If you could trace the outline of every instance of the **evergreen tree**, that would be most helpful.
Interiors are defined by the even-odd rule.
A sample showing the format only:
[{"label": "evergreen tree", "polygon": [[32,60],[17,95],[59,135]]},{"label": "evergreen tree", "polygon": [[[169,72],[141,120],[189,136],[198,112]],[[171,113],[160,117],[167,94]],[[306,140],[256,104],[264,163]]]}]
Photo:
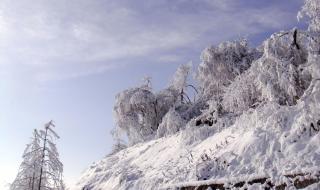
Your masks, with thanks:
[{"label": "evergreen tree", "polygon": [[56,139],[60,139],[56,132],[51,128],[56,127],[51,120],[50,122],[46,124],[44,130],[36,131],[35,129],[31,143],[27,144],[27,146],[23,154],[23,161],[20,166],[18,174],[16,178],[9,188],[12,190],[64,190],[64,184],[62,178],[63,169],[63,165],[60,161],[58,152],[56,146],[52,141]]},{"label": "evergreen tree", "polygon": [[15,180],[11,185],[10,189],[15,190],[20,189],[29,190],[33,190],[38,185],[38,181],[37,178],[39,175],[41,159],[40,149],[41,150],[39,134],[37,130],[35,129],[33,133],[32,141],[28,144],[27,145],[25,149],[22,158],[23,156],[23,162],[21,163],[19,171]]}]

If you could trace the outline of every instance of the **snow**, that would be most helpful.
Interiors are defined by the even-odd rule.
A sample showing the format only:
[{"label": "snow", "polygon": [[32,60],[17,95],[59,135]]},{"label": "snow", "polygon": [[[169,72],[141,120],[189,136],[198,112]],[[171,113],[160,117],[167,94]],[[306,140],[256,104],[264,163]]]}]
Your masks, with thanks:
[{"label": "snow", "polygon": [[[113,155],[109,156],[94,164],[83,174],[79,181],[72,189],[80,189],[86,186],[90,189],[152,189],[171,188],[181,185],[195,185],[200,183],[197,178],[197,169],[202,165],[217,167],[207,173],[211,181],[207,180],[206,183],[247,180],[250,176],[254,178],[264,176],[271,177],[273,181],[280,182],[282,175],[312,172],[319,171],[320,159],[320,132],[310,130],[310,122],[316,123],[316,118],[320,119],[319,107],[320,91],[320,82],[317,82],[312,89],[308,89],[310,93],[295,106],[283,106],[270,102],[255,109],[250,109],[238,118],[233,125],[220,131],[198,143],[186,145],[182,138],[183,131],[168,137],[154,140],[145,143],[141,143],[123,150]],[[228,165],[220,168],[212,163],[215,158],[225,161]],[[208,161],[201,158],[204,154],[208,156]]]},{"label": "snow", "polygon": [[320,183],[316,183],[316,184],[311,185],[303,189],[304,190],[319,190],[320,188]]}]

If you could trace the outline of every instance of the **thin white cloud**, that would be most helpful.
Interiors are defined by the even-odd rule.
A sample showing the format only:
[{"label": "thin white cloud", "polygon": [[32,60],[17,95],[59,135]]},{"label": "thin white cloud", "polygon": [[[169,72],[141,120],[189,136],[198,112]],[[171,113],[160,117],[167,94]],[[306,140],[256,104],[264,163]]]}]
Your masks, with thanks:
[{"label": "thin white cloud", "polygon": [[107,65],[105,64],[99,64],[101,65],[97,65],[89,67],[84,67],[83,69],[75,70],[70,69],[70,70],[64,73],[59,73],[60,69],[56,70],[48,70],[44,72],[39,72],[35,77],[36,80],[41,82],[41,84],[42,84],[48,81],[57,80],[61,80],[72,79],[80,77],[88,76],[92,74],[100,74],[104,72],[114,68],[123,66],[123,64],[116,64],[118,65],[112,64]]},{"label": "thin white cloud", "polygon": [[160,63],[161,62],[174,63],[181,62],[181,56],[169,54],[161,56],[157,59]]},{"label": "thin white cloud", "polygon": [[[169,59],[177,48],[198,48],[206,44],[214,43],[240,35],[249,34],[255,34],[261,32],[267,28],[280,28],[296,18],[289,19],[292,14],[272,6],[257,10],[253,7],[239,6],[238,0],[229,0],[225,1],[211,0],[188,1],[184,0],[168,1],[126,1],[68,0],[35,0],[31,2],[27,0],[14,1],[10,0],[3,0],[0,4],[0,49],[0,64],[35,65],[36,78],[43,80],[67,78],[77,77],[104,71],[115,67],[121,62],[128,62],[137,57],[159,56],[159,61],[165,61]],[[74,69],[63,69],[72,67]],[[166,54],[171,51],[170,55]]]}]

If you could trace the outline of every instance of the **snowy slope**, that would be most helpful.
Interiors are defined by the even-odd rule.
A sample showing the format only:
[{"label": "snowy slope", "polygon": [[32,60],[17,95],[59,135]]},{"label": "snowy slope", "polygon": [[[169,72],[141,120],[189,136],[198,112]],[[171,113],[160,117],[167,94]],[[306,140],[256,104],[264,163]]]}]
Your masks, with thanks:
[{"label": "snowy slope", "polygon": [[[268,102],[255,109],[250,109],[237,118],[233,125],[222,129],[216,129],[214,134],[205,139],[190,139],[191,137],[186,135],[186,131],[195,133],[199,130],[208,126],[197,127],[189,125],[185,130],[169,137],[165,137],[136,145],[109,156],[91,165],[84,173],[77,184],[72,189],[104,189],[108,190],[135,189],[154,189],[173,188],[188,181],[191,185],[193,181],[218,179],[223,182],[229,179],[245,180],[249,177],[268,176],[275,182],[283,181],[283,175],[309,172],[314,173],[320,170],[320,86],[320,80],[313,80],[303,96],[295,106],[280,106],[276,103]],[[190,145],[190,141],[195,142]]]}]

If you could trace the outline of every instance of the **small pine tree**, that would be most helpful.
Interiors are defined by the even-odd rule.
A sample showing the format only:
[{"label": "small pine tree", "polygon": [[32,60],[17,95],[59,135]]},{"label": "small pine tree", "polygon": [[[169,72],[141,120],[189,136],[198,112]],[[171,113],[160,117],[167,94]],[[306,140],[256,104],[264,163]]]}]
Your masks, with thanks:
[{"label": "small pine tree", "polygon": [[41,131],[34,130],[32,141],[27,146],[23,154],[23,161],[20,166],[18,174],[16,178],[9,188],[12,190],[42,190],[46,189],[51,190],[65,190],[64,184],[62,178],[63,169],[63,165],[60,161],[58,152],[56,146],[52,140],[60,138],[57,134],[51,127],[56,127],[51,120],[50,122],[46,124],[44,130],[39,130]]},{"label": "small pine tree", "polygon": [[19,171],[15,180],[11,185],[10,188],[12,190],[23,189],[27,190],[31,190],[35,189],[36,186],[38,186],[38,182],[37,178],[39,175],[41,159],[40,150],[41,150],[39,134],[37,130],[35,129],[33,133],[32,141],[28,144],[27,145],[25,149],[22,158],[23,156],[23,161],[20,166]]}]

